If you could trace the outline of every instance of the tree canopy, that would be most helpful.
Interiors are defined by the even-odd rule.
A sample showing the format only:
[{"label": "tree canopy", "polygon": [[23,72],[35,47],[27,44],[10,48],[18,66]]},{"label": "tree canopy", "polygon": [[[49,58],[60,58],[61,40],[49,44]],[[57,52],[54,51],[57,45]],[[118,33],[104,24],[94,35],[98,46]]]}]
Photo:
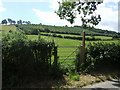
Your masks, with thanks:
[{"label": "tree canopy", "polygon": [[56,12],[56,13],[60,18],[61,19],[65,19],[71,23],[72,24],[73,24],[75,19],[77,16],[78,15],[80,15],[80,18],[82,22],[82,26],[84,27],[88,27],[92,26],[96,25],[94,26],[98,25],[101,20],[101,17],[99,13],[98,15],[95,11],[97,10],[97,6],[103,2],[100,2],[101,1],[99,0],[99,2],[87,2],[86,0],[63,0],[62,2],[58,2],[59,4],[59,8]]}]

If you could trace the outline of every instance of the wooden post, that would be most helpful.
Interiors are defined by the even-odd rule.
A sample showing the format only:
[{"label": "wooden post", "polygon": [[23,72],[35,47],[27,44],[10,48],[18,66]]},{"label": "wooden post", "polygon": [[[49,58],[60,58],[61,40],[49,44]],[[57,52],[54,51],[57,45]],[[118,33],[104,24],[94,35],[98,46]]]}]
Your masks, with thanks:
[{"label": "wooden post", "polygon": [[80,63],[81,65],[84,61],[84,49],[83,45],[81,45],[80,50]]},{"label": "wooden post", "polygon": [[79,72],[79,68],[82,63],[84,63],[85,59],[85,32],[83,32],[82,35],[82,45],[80,47],[80,58],[77,64],[78,64],[77,67],[77,72]]},{"label": "wooden post", "polygon": [[55,46],[54,49],[54,64],[56,67],[58,62],[57,59],[58,59],[57,52],[57,46]]},{"label": "wooden post", "polygon": [[83,34],[82,40],[82,44],[80,48],[80,64],[84,63],[85,59],[85,32],[83,32],[82,36]]}]

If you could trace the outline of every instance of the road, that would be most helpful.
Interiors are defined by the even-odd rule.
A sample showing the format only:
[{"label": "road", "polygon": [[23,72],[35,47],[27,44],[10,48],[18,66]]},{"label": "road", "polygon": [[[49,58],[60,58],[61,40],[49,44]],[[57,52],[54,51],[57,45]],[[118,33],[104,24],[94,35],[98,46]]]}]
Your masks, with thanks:
[{"label": "road", "polygon": [[94,84],[92,85],[86,86],[82,88],[94,88],[91,90],[113,90],[111,89],[115,88],[115,90],[120,90],[120,83],[117,79],[113,79],[113,80],[103,82]]}]

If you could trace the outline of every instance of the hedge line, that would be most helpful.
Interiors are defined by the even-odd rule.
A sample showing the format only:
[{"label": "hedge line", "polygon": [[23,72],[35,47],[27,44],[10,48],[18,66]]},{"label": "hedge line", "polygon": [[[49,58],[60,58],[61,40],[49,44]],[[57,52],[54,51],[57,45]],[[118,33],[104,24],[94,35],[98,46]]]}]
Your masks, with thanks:
[{"label": "hedge line", "polygon": [[[54,35],[48,34],[40,34],[44,36],[49,36],[61,38],[68,39],[78,40],[82,40],[82,37],[77,37],[69,36],[65,36],[53,34]],[[92,37],[94,38],[85,38],[85,40],[90,41],[95,41],[102,40],[100,38],[96,38]]]},{"label": "hedge line", "polygon": [[37,80],[41,79],[40,80],[47,75],[50,76],[50,75],[53,76],[59,77],[57,76],[61,74],[57,74],[60,70],[59,71],[59,67],[54,67],[54,64],[51,65],[50,59],[53,53],[53,51],[55,44],[52,42],[48,42],[42,39],[41,39],[34,41],[29,41],[24,34],[16,32],[12,32],[8,34],[4,36],[3,35],[2,52],[2,66],[3,76],[2,80],[3,84],[2,83],[3,87],[10,87],[19,86],[25,82],[28,82],[35,79]]},{"label": "hedge line", "polygon": [[[79,68],[84,71],[84,70],[89,71],[92,69],[93,70],[103,70],[103,71],[107,69],[108,70],[114,69],[119,70],[120,64],[120,42],[116,43],[109,43],[100,42],[96,43],[89,43],[87,47],[86,48],[86,60],[84,64]],[[80,51],[79,51],[76,57],[78,61],[79,58],[80,60]]]}]

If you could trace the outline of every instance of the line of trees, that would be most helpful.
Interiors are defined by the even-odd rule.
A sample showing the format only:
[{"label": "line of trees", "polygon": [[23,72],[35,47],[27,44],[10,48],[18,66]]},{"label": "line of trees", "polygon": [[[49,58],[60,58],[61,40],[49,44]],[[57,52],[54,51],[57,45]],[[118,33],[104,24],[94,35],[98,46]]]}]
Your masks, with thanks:
[{"label": "line of trees", "polygon": [[9,24],[11,25],[20,24],[18,25],[27,24],[31,24],[31,22],[29,21],[24,21],[20,20],[16,21],[9,18],[7,19],[5,19],[1,21],[1,24],[5,25]]}]

